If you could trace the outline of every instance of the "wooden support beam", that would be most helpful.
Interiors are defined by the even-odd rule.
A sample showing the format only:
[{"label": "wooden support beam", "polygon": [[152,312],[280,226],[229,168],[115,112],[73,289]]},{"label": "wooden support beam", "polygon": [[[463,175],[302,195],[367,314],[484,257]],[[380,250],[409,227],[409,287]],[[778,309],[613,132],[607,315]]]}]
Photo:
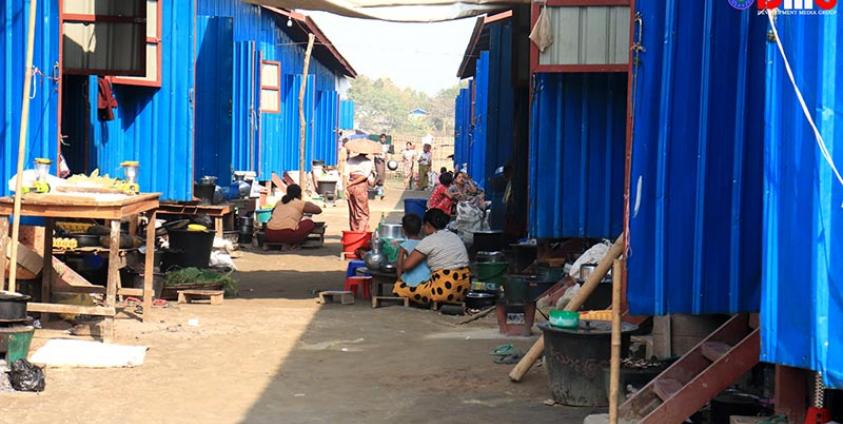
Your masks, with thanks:
[{"label": "wooden support beam", "polygon": [[53,313],[64,314],[77,314],[98,316],[113,317],[116,315],[116,309],[112,307],[67,305],[59,304],[50,304],[38,302],[31,302],[27,304],[27,311],[30,312]]},{"label": "wooden support beam", "polygon": [[[51,303],[51,294],[54,277],[54,270],[52,266],[53,260],[52,250],[53,240],[54,220],[48,217],[45,221],[44,250],[42,273],[41,300],[43,303]],[[41,318],[42,323],[49,322],[49,314],[43,311]]]},{"label": "wooden support beam", "polygon": [[774,402],[776,414],[785,415],[791,423],[802,423],[805,419],[805,413],[809,406],[808,378],[811,372],[803,369],[779,365],[775,367],[775,385]]}]

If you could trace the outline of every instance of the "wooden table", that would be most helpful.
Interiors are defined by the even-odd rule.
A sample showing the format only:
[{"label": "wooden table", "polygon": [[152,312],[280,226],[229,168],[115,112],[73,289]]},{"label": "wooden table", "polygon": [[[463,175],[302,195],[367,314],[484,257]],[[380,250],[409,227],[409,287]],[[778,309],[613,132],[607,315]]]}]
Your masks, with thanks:
[{"label": "wooden table", "polygon": [[232,206],[229,204],[214,205],[182,203],[178,202],[162,202],[159,207],[158,213],[164,215],[194,215],[205,214],[214,219],[215,233],[216,237],[223,238],[224,232],[224,218],[232,212]]},{"label": "wooden table", "polygon": [[[45,218],[45,228],[42,279],[42,303],[29,303],[27,308],[29,312],[41,312],[45,319],[49,313],[64,313],[100,316],[105,317],[103,338],[109,342],[113,337],[117,295],[143,296],[143,321],[150,318],[152,308],[153,286],[153,262],[155,247],[155,221],[160,193],[134,195],[116,199],[111,196],[64,194],[39,194],[31,193],[23,196],[21,204],[21,216],[40,217]],[[110,239],[108,251],[109,263],[104,305],[91,307],[50,303],[54,278],[52,238],[55,220],[61,218],[96,219],[105,220],[110,229]],[[120,247],[121,220],[134,217],[144,212],[152,225],[147,225],[144,282],[143,289],[122,288],[120,283],[119,260]],[[2,197],[0,201],[0,286],[5,282],[5,270],[8,259],[5,252],[9,239],[9,217],[13,212],[14,200],[10,197]],[[102,286],[76,288],[76,292],[85,293],[102,293]]]}]

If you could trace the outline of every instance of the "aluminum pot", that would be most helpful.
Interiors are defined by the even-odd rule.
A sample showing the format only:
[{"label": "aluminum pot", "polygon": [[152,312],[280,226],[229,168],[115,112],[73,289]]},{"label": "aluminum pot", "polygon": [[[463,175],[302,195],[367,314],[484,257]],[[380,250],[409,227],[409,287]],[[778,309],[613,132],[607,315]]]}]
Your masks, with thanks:
[{"label": "aluminum pot", "polygon": [[580,281],[587,281],[589,277],[597,268],[598,264],[590,263],[592,264],[582,264],[579,271]]},{"label": "aluminum pot", "polygon": [[380,226],[379,238],[384,239],[403,239],[404,237],[402,227],[400,224],[388,223],[382,223]]},{"label": "aluminum pot", "polygon": [[499,251],[491,252],[481,251],[476,253],[476,262],[506,262],[506,257],[504,253]]},{"label": "aluminum pot", "polygon": [[27,320],[27,304],[30,299],[30,296],[14,293],[0,293],[0,322],[22,322]]}]

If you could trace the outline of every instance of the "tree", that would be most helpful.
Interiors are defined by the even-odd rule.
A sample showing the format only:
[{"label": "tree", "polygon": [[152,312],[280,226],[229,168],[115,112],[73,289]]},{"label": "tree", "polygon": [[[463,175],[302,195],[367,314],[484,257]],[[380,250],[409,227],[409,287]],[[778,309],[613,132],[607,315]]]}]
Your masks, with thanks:
[{"label": "tree", "polygon": [[[362,75],[352,82],[349,96],[355,103],[355,119],[360,129],[374,132],[397,133],[422,136],[429,133],[433,135],[452,135],[454,126],[454,104],[460,85],[441,91],[432,97],[422,92],[397,86],[389,78],[372,79]],[[418,107],[430,113],[425,117],[412,119],[408,113]]]}]

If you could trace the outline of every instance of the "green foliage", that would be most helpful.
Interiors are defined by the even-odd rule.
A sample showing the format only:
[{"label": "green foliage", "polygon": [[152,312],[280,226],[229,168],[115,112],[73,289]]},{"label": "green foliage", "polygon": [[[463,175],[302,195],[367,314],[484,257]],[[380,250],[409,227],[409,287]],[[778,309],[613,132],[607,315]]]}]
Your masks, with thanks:
[{"label": "green foliage", "polygon": [[239,289],[239,283],[231,277],[231,273],[223,274],[210,270],[202,270],[190,267],[168,272],[165,275],[164,285],[166,288],[193,287],[197,286],[220,287],[225,291],[225,296],[237,296]]},{"label": "green foliage", "polygon": [[[375,80],[360,75],[352,83],[349,96],[355,103],[355,118],[358,128],[375,133],[396,133],[422,136],[426,134],[452,136],[454,125],[454,102],[460,88],[459,84],[441,91],[432,97],[425,93],[397,86],[388,77]],[[417,108],[423,109],[430,114],[423,117],[410,117],[409,112]]]}]

